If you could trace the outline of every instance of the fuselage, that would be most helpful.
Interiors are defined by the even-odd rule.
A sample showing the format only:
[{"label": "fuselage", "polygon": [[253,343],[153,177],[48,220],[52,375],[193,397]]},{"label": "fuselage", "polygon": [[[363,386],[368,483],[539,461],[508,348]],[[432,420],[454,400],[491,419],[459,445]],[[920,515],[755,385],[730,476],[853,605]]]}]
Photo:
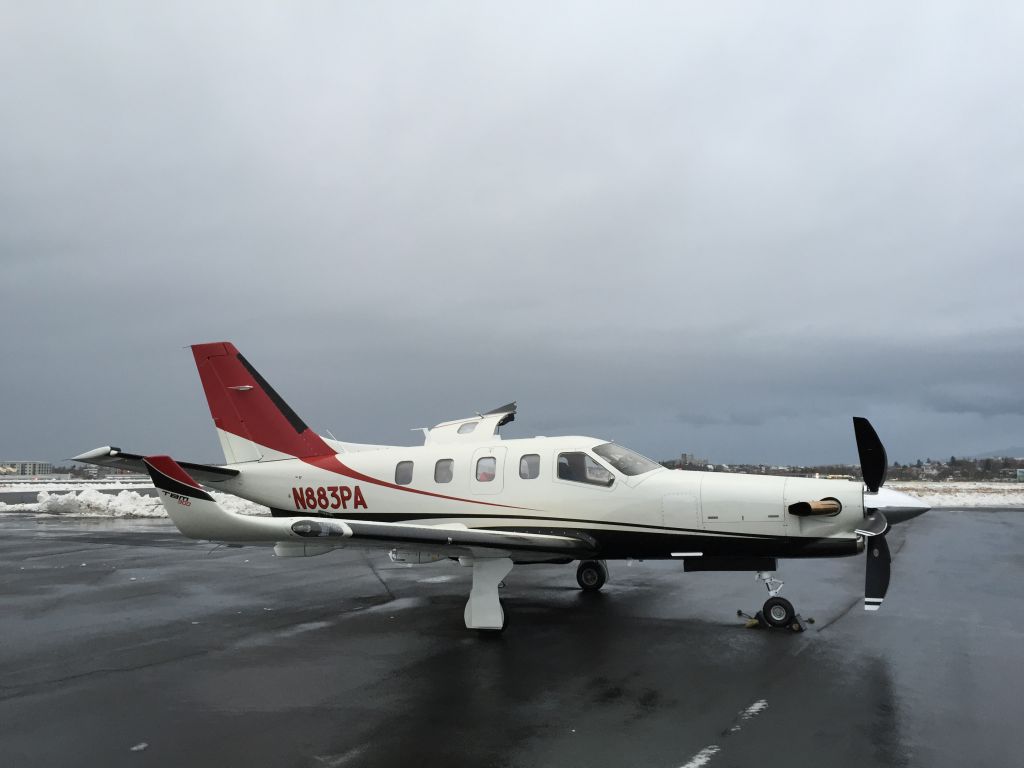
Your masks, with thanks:
[{"label": "fuselage", "polygon": [[[283,459],[230,465],[240,473],[218,485],[220,489],[269,507],[276,516],[319,516],[387,522],[403,522],[589,536],[603,558],[666,558],[699,552],[705,557],[813,557],[857,554],[864,547],[854,530],[864,517],[862,485],[850,481],[671,470],[657,465],[620,467],[600,454],[607,441],[581,436],[503,440],[495,434],[491,440],[461,443],[457,440],[411,447],[372,447],[335,443],[338,454],[307,459]],[[834,498],[842,507],[836,515],[800,516],[788,512],[791,504]]]}]

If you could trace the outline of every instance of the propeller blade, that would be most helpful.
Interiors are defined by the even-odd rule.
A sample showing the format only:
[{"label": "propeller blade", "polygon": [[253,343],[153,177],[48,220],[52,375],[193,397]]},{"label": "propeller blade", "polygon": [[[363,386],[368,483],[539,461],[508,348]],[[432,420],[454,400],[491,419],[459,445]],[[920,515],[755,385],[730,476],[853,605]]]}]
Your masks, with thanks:
[{"label": "propeller blade", "polygon": [[867,540],[867,558],[865,578],[865,610],[872,611],[877,611],[886,595],[890,580],[891,566],[891,557],[885,535],[870,536]]},{"label": "propeller blade", "polygon": [[875,494],[885,481],[887,472],[887,456],[884,448],[875,430],[867,418],[859,417],[853,417],[855,435],[864,482],[870,492]]}]

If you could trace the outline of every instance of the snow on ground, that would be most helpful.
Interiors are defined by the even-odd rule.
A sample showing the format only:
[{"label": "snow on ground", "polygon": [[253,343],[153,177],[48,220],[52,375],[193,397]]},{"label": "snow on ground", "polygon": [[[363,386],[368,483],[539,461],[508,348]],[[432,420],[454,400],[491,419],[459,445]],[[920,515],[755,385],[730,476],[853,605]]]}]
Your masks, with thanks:
[{"label": "snow on ground", "polygon": [[913,481],[893,481],[886,483],[886,487],[909,494],[934,507],[970,507],[1015,506],[1024,507],[1024,483],[976,482],[935,482]]},{"label": "snow on ground", "polygon": [[8,480],[0,482],[0,496],[5,492],[44,491],[51,493],[58,491],[63,492],[90,489],[129,489],[152,488],[152,481],[147,478],[145,480],[133,481],[65,481],[21,481],[17,482]]},{"label": "snow on ground", "polygon": [[[95,487],[77,491],[63,492],[39,491],[36,503],[14,504],[0,503],[0,512],[25,512],[43,515],[57,515],[77,517],[128,518],[167,517],[159,498],[142,495],[134,490],[122,490],[115,494],[103,493]],[[268,508],[242,499],[236,496],[211,491],[211,495],[226,510],[240,514],[253,515],[270,515]]]}]

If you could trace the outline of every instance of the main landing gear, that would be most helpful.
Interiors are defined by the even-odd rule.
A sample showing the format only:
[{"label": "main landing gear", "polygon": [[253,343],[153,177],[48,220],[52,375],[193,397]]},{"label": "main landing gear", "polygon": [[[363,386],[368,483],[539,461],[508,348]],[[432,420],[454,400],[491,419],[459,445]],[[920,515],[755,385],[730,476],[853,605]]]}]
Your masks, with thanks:
[{"label": "main landing gear", "polygon": [[577,572],[577,581],[581,589],[585,592],[598,592],[608,580],[608,569],[605,561],[599,560],[586,560],[580,562]]},{"label": "main landing gear", "polygon": [[782,581],[776,578],[773,572],[758,571],[756,575],[757,580],[763,581],[769,595],[757,617],[769,626],[777,628],[787,627],[795,631],[804,631],[803,623],[797,615],[793,606],[788,600],[779,596],[783,585]]},{"label": "main landing gear", "polygon": [[467,628],[499,633],[505,628],[506,620],[498,595],[498,588],[503,585],[503,581],[513,568],[513,560],[506,558],[459,558],[460,565],[472,567],[473,571],[472,587],[464,612],[465,624]]}]

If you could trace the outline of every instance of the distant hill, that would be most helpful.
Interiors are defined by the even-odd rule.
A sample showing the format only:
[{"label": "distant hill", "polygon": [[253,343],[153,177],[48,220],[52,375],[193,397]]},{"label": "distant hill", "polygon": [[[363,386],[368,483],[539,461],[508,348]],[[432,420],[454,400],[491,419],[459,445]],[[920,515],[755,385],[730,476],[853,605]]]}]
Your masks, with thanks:
[{"label": "distant hill", "polygon": [[977,455],[971,458],[983,459],[988,458],[1002,458],[1006,457],[1011,458],[1020,458],[1024,457],[1024,447],[1011,447]]}]

